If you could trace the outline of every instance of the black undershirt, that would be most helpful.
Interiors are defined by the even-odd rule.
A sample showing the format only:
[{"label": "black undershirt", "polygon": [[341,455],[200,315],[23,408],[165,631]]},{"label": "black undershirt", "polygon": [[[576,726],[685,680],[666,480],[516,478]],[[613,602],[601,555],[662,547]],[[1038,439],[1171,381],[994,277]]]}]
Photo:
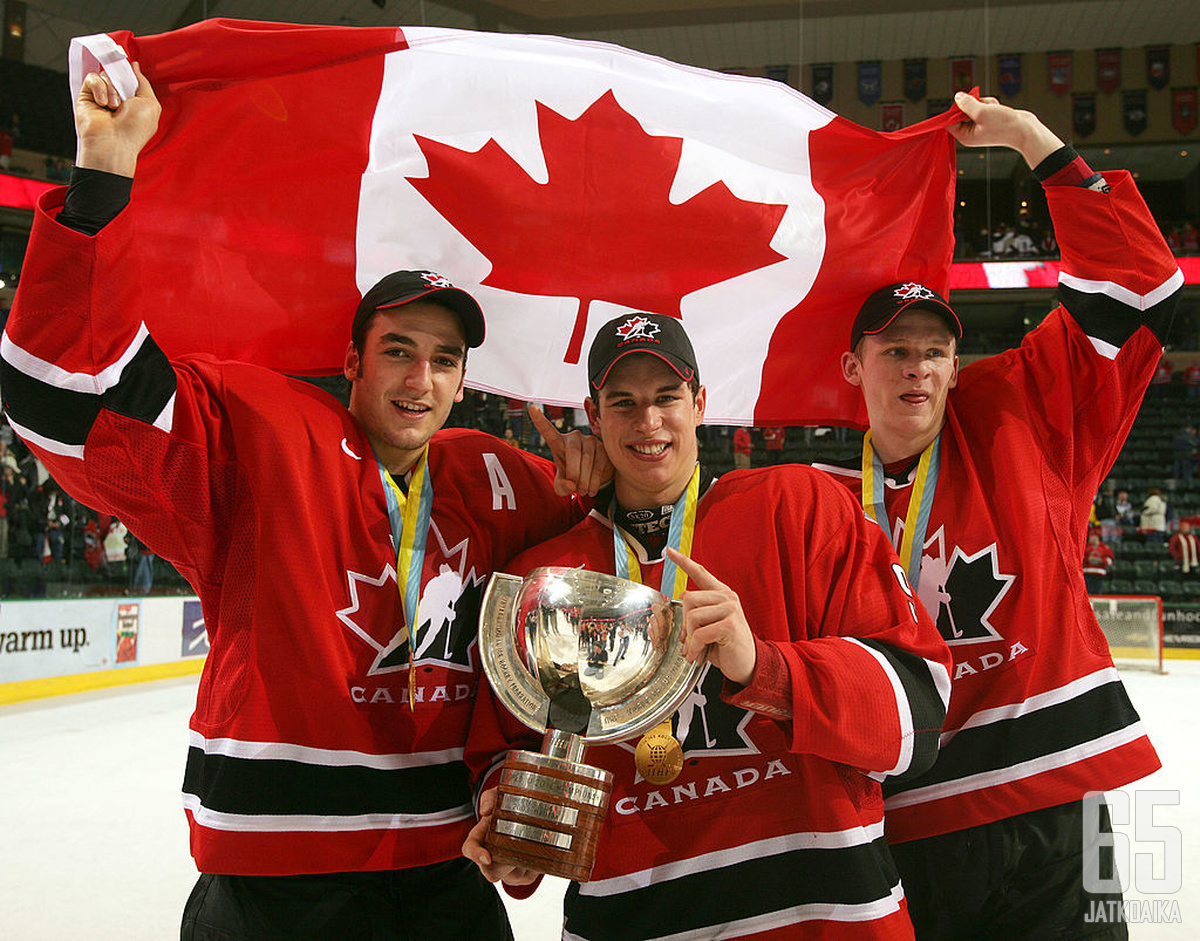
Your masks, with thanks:
[{"label": "black undershirt", "polygon": [[118,215],[130,201],[133,179],[104,171],[76,167],[71,170],[71,177],[63,207],[56,220],[64,226],[90,236],[95,235]]},{"label": "black undershirt", "polygon": [[[651,508],[628,510],[615,503],[613,511],[614,523],[639,542],[645,551],[647,559],[658,559],[662,557],[667,547],[673,504]],[[704,494],[715,478],[701,465],[699,494]],[[596,505],[601,508],[612,499],[611,492],[607,495],[601,494],[597,496]]]}]

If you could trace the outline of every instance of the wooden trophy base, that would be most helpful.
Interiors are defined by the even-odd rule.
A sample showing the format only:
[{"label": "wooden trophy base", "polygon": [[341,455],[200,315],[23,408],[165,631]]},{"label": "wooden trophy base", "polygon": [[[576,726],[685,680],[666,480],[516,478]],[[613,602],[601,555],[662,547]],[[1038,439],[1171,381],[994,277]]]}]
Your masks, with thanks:
[{"label": "wooden trophy base", "polygon": [[496,806],[484,844],[494,860],[579,882],[588,882],[594,861],[599,834],[607,814],[612,785],[612,773],[581,762],[530,751],[512,750],[502,768]]}]

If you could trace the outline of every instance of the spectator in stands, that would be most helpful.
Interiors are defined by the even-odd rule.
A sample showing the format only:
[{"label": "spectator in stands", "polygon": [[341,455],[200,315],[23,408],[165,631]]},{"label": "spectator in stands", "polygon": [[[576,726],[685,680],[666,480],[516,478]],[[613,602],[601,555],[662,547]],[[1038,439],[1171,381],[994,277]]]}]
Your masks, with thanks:
[{"label": "spectator in stands", "polygon": [[131,575],[130,586],[133,594],[145,596],[149,594],[153,583],[154,565],[155,554],[131,532],[127,532],[127,546],[126,557]]},{"label": "spectator in stands", "polygon": [[766,452],[767,463],[772,466],[782,463],[783,450],[786,433],[785,429],[781,427],[766,427],[761,432]]},{"label": "spectator in stands", "polygon": [[1182,232],[1182,248],[1184,253],[1189,254],[1194,254],[1200,251],[1200,231],[1193,222],[1189,221],[1184,224]]},{"label": "spectator in stands", "polygon": [[1142,508],[1139,523],[1139,530],[1146,535],[1147,541],[1153,541],[1162,542],[1166,540],[1166,521],[1167,505],[1159,488],[1153,487],[1148,490]]},{"label": "spectator in stands", "polygon": [[1173,470],[1173,476],[1176,480],[1189,481],[1193,479],[1196,467],[1197,450],[1200,445],[1200,439],[1194,426],[1189,424],[1180,430],[1176,435],[1173,442],[1174,459]]},{"label": "spectator in stands", "polygon": [[735,469],[747,469],[751,467],[753,443],[750,430],[744,427],[738,427],[735,431],[733,437],[733,443],[734,465]]},{"label": "spectator in stands", "polygon": [[1094,513],[1099,521],[1101,540],[1109,544],[1121,545],[1123,533],[1119,524],[1116,503],[1115,485],[1111,480],[1107,480],[1101,491],[1096,497],[1093,504]]},{"label": "spectator in stands", "polygon": [[1180,521],[1178,530],[1171,538],[1168,544],[1168,550],[1179,571],[1184,574],[1188,574],[1200,571],[1200,540],[1193,531],[1189,520],[1185,519]]},{"label": "spectator in stands", "polygon": [[1011,251],[1019,255],[1026,256],[1032,255],[1037,252],[1037,248],[1036,244],[1030,235],[1023,232],[1018,232],[1012,240],[1010,247]]},{"label": "spectator in stands", "polygon": [[[506,431],[510,431],[518,446],[523,442],[525,404],[522,400],[515,398],[508,398],[506,410]],[[506,442],[510,437],[506,432],[505,438]]]},{"label": "spectator in stands", "polygon": [[1115,502],[1116,518],[1119,524],[1126,526],[1135,526],[1138,524],[1133,505],[1126,490],[1121,490],[1117,492]]},{"label": "spectator in stands", "polygon": [[988,229],[985,225],[981,226],[974,243],[975,254],[980,257],[986,257],[991,255],[991,237]]},{"label": "spectator in stands", "polygon": [[1184,380],[1188,397],[1200,397],[1200,360],[1189,365],[1184,372]]},{"label": "spectator in stands", "polygon": [[99,572],[107,570],[107,560],[104,550],[103,538],[97,514],[92,511],[88,511],[88,517],[83,532],[83,557],[89,569]]},{"label": "spectator in stands", "polygon": [[1151,385],[1158,386],[1170,385],[1173,371],[1173,367],[1171,362],[1164,353],[1159,362],[1151,381]]},{"label": "spectator in stands", "polygon": [[42,490],[42,504],[45,513],[44,546],[42,554],[43,558],[55,562],[63,561],[64,538],[70,522],[71,498],[64,494],[53,480],[47,480]]},{"label": "spectator in stands", "polygon": [[1111,548],[1102,541],[1098,533],[1092,532],[1084,549],[1083,568],[1085,584],[1089,595],[1105,594],[1109,570],[1115,559]]}]

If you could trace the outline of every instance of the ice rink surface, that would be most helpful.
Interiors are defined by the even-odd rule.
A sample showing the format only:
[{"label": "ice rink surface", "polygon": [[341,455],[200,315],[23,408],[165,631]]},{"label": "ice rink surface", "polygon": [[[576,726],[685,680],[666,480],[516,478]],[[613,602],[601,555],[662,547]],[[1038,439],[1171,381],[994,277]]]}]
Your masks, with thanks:
[{"label": "ice rink surface", "polygon": [[[194,701],[197,679],[158,682],[0,707],[0,941],[158,941],[178,936],[179,915],[195,879],[180,793],[187,742],[187,721]],[[1182,847],[1182,887],[1176,894],[1148,895],[1131,886],[1126,896],[1176,904],[1161,908],[1162,914],[1178,913],[1181,923],[1131,923],[1130,936],[1136,939],[1193,939],[1200,935],[1200,715],[1200,661],[1168,661],[1167,676],[1129,671],[1125,683],[1163,759],[1163,769],[1127,790],[1130,821],[1119,828],[1130,840],[1118,853],[1118,862],[1129,872],[1138,853],[1153,858],[1158,879],[1166,874],[1163,836],[1133,822],[1136,791],[1178,791],[1178,805],[1152,797],[1154,826],[1177,829]],[[509,903],[517,941],[540,941],[559,937],[562,883],[544,885],[532,899]]]}]

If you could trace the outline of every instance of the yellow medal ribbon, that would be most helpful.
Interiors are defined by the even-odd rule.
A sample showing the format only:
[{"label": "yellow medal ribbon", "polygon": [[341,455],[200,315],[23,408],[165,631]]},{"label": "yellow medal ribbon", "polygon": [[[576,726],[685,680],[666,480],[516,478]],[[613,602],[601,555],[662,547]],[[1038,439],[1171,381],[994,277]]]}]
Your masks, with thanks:
[{"label": "yellow medal ribbon", "polygon": [[[685,491],[673,505],[668,533],[668,545],[690,558],[694,534],[700,483],[700,467],[697,463]],[[616,575],[643,584],[636,552],[617,526],[615,514],[616,503],[615,496],[610,513],[613,523]],[[686,587],[688,575],[664,554],[664,563],[660,591],[674,599],[680,598]]]},{"label": "yellow medal ribbon", "polygon": [[[907,511],[900,545],[897,549],[901,564],[914,591],[918,585],[923,550],[940,468],[940,432],[920,456]],[[885,504],[885,473],[881,460],[873,449],[872,434],[868,429],[863,439],[861,502],[866,515],[881,526],[890,542],[895,543]]]},{"label": "yellow medal ribbon", "polygon": [[[667,784],[679,776],[683,766],[683,748],[672,733],[672,718],[668,715],[661,723],[642,737],[635,749],[635,763],[642,777],[654,784]],[[668,545],[690,558],[694,534],[700,488],[700,467],[698,463],[684,492],[673,506],[668,533]],[[613,524],[616,575],[644,584],[636,552],[629,541],[625,539],[616,522],[616,497],[609,511]],[[687,574],[665,555],[660,590],[675,600],[686,590]]]},{"label": "yellow medal ribbon", "polygon": [[[431,476],[428,472],[428,446],[426,446],[413,469],[407,495],[388,471],[380,463],[381,474],[388,487],[388,510],[395,544],[397,548],[396,578],[403,609],[409,654],[408,688],[410,709],[415,709],[415,656],[420,584],[433,499]],[[411,494],[417,494],[416,499],[410,499]]]}]

